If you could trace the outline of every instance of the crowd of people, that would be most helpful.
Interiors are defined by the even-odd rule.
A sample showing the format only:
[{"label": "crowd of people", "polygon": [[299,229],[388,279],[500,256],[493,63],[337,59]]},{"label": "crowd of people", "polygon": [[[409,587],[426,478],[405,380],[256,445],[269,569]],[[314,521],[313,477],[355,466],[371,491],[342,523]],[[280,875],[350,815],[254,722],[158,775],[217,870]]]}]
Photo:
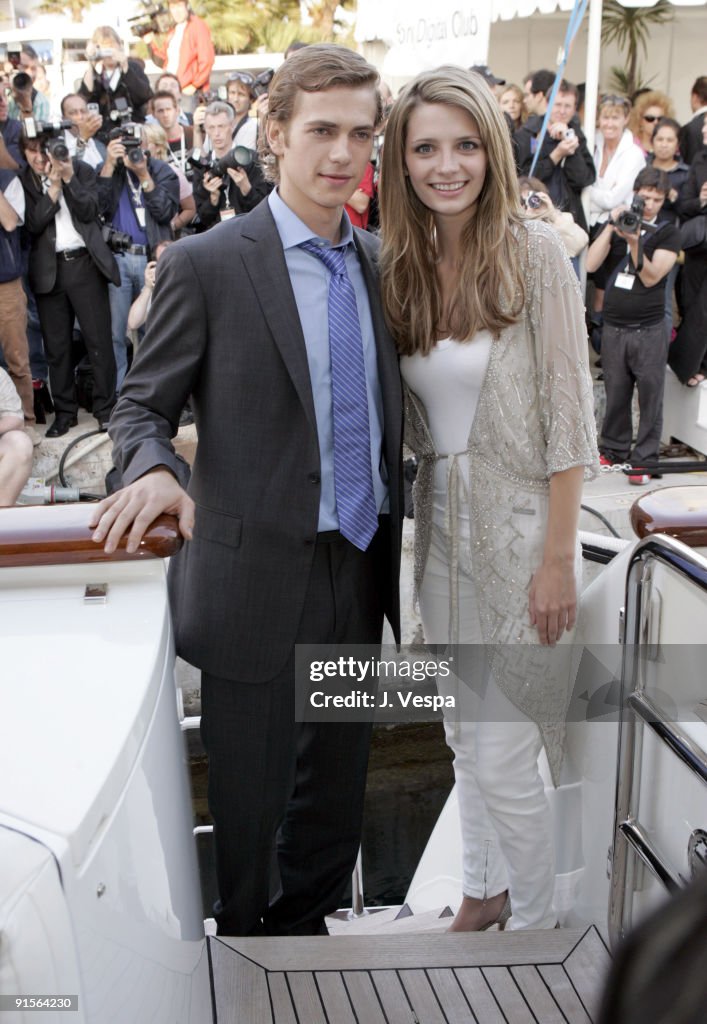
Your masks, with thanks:
[{"label": "crowd of people", "polygon": [[[456,713],[445,722],[459,787],[464,849],[464,897],[453,928],[474,931],[511,918],[511,928],[554,928],[551,828],[537,758],[544,746],[554,779],[560,774],[580,567],[577,525],[583,480],[598,470],[589,347],[577,261],[585,249],[608,403],[599,448],[604,462],[632,460],[642,484],[656,468],[666,357],[687,386],[703,380],[707,283],[707,77],[692,88],[693,119],[680,129],[663,94],[601,97],[595,151],[590,154],[582,127],[580,90],[543,70],[510,87],[487,68],[444,67],[418,75],[392,103],[372,66],[352,50],[323,44],[296,49],[257,98],[254,79],[240,72],[228,83],[227,98],[192,107],[180,74],[163,73],[154,91],[110,30],[98,30],[94,59],[77,91],[61,101],[66,122],[52,135],[6,134],[0,204],[5,254],[0,296],[20,327],[29,300],[36,308],[57,416],[46,434],[61,437],[76,420],[74,325],[77,321],[93,374],[93,414],[109,430],[121,485],[93,513],[94,541],[112,552],[125,534],[130,552],[159,512],[174,513],[187,544],[170,565],[170,591],[178,652],[202,670],[202,734],[209,757],[209,800],[215,823],[219,931],[229,934],[317,934],[339,901],[358,848],[371,721],[310,721],[295,714],[297,645],[356,644],[377,651],[385,615],[399,638],[403,411],[407,443],[420,460],[415,501],[415,583],[428,641],[472,652],[459,663]],[[28,425],[34,416],[28,342],[6,342],[3,346]],[[171,443],[189,401],[200,439],[189,481]],[[148,328],[129,369],[127,329]],[[1,393],[0,429],[18,422],[17,409]],[[641,421],[633,443],[631,396],[638,386]],[[276,844],[279,890],[269,889],[272,846]],[[517,652],[536,644],[542,653],[525,660]],[[675,341],[671,285],[679,295]],[[673,271],[684,250],[683,282]],[[589,218],[580,199],[589,188]]]}]

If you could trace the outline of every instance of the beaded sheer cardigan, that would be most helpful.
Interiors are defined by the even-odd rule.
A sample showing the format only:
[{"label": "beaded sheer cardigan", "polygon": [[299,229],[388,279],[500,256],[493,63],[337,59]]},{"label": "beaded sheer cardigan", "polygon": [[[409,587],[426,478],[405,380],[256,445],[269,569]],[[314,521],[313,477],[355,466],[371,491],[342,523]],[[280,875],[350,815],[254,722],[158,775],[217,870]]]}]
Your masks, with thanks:
[{"label": "beaded sheer cardigan", "polygon": [[[528,616],[528,585],[542,558],[548,509],[549,479],[553,474],[581,464],[588,480],[598,472],[598,456],[583,304],[578,281],[558,235],[542,221],[528,221],[521,230],[520,242],[525,269],[526,299],[521,318],[494,339],[465,453],[448,458],[446,529],[450,568],[450,645],[458,641],[459,506],[468,502],[471,533],[469,559],[479,605],[483,640],[495,681],[515,706],[539,725],[554,781],[557,785],[563,757],[565,724],[572,683],[572,635],[555,648],[541,647]],[[415,516],[415,600],[419,593],[430,547],[434,466],[439,456],[432,441],[423,404],[408,387],[405,391],[405,442],[417,456],[419,465],[414,492]],[[469,488],[467,493],[458,459],[469,459]],[[581,549],[577,542],[577,576],[581,570]]]}]

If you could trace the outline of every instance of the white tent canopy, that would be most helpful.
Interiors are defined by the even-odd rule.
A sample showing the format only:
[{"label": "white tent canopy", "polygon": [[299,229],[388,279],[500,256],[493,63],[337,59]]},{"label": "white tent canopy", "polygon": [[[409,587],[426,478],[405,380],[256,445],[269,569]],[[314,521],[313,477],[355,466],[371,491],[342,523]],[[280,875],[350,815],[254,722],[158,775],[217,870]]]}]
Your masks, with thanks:
[{"label": "white tent canopy", "polygon": [[[559,10],[569,12],[574,7],[573,0],[470,0],[466,3],[454,0],[359,0],[355,36],[358,43],[381,40],[389,49],[382,66],[383,77],[400,78],[411,77],[419,71],[447,63],[455,63],[464,66],[487,63],[491,23],[529,17],[536,13],[545,14]],[[590,0],[586,81],[589,88],[596,83],[598,76],[602,0]],[[620,0],[625,7],[653,6],[658,0]],[[707,0],[670,0],[677,6],[704,6]]]}]

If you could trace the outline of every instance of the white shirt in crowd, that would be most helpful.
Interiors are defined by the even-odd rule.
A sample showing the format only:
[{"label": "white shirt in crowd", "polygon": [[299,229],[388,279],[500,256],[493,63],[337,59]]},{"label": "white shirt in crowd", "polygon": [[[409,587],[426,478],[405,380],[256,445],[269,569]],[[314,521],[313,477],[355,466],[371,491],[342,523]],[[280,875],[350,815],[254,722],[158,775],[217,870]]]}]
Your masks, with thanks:
[{"label": "white shirt in crowd", "polygon": [[[59,197],[59,210],[55,217],[55,227],[56,231],[55,248],[56,252],[85,247],[85,242],[74,226],[71,216],[62,191]],[[45,193],[49,192],[50,184],[49,179],[44,179],[43,186]]]},{"label": "white shirt in crowd", "polygon": [[93,138],[86,140],[81,152],[79,152],[79,140],[71,131],[65,130],[65,141],[71,158],[78,157],[94,169],[104,162],[105,157],[101,153],[96,144]]},{"label": "white shirt in crowd", "polygon": [[14,177],[10,182],[5,189],[3,193],[6,200],[18,216],[18,228],[24,224],[25,210],[25,194],[19,178]]},{"label": "white shirt in crowd", "polygon": [[167,47],[167,61],[166,70],[172,74],[176,75],[178,70],[181,45],[187,24],[185,21],[175,26],[174,34]]}]

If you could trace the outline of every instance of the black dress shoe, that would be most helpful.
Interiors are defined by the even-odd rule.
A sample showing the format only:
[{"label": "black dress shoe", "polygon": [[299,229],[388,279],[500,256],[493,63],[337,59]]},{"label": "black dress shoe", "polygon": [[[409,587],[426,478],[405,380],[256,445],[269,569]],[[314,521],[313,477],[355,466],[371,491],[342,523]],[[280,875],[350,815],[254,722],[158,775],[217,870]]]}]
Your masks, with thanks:
[{"label": "black dress shoe", "polygon": [[78,420],[76,415],[62,414],[57,414],[53,423],[46,432],[45,436],[51,438],[63,436],[68,432],[70,428],[77,425]]}]

